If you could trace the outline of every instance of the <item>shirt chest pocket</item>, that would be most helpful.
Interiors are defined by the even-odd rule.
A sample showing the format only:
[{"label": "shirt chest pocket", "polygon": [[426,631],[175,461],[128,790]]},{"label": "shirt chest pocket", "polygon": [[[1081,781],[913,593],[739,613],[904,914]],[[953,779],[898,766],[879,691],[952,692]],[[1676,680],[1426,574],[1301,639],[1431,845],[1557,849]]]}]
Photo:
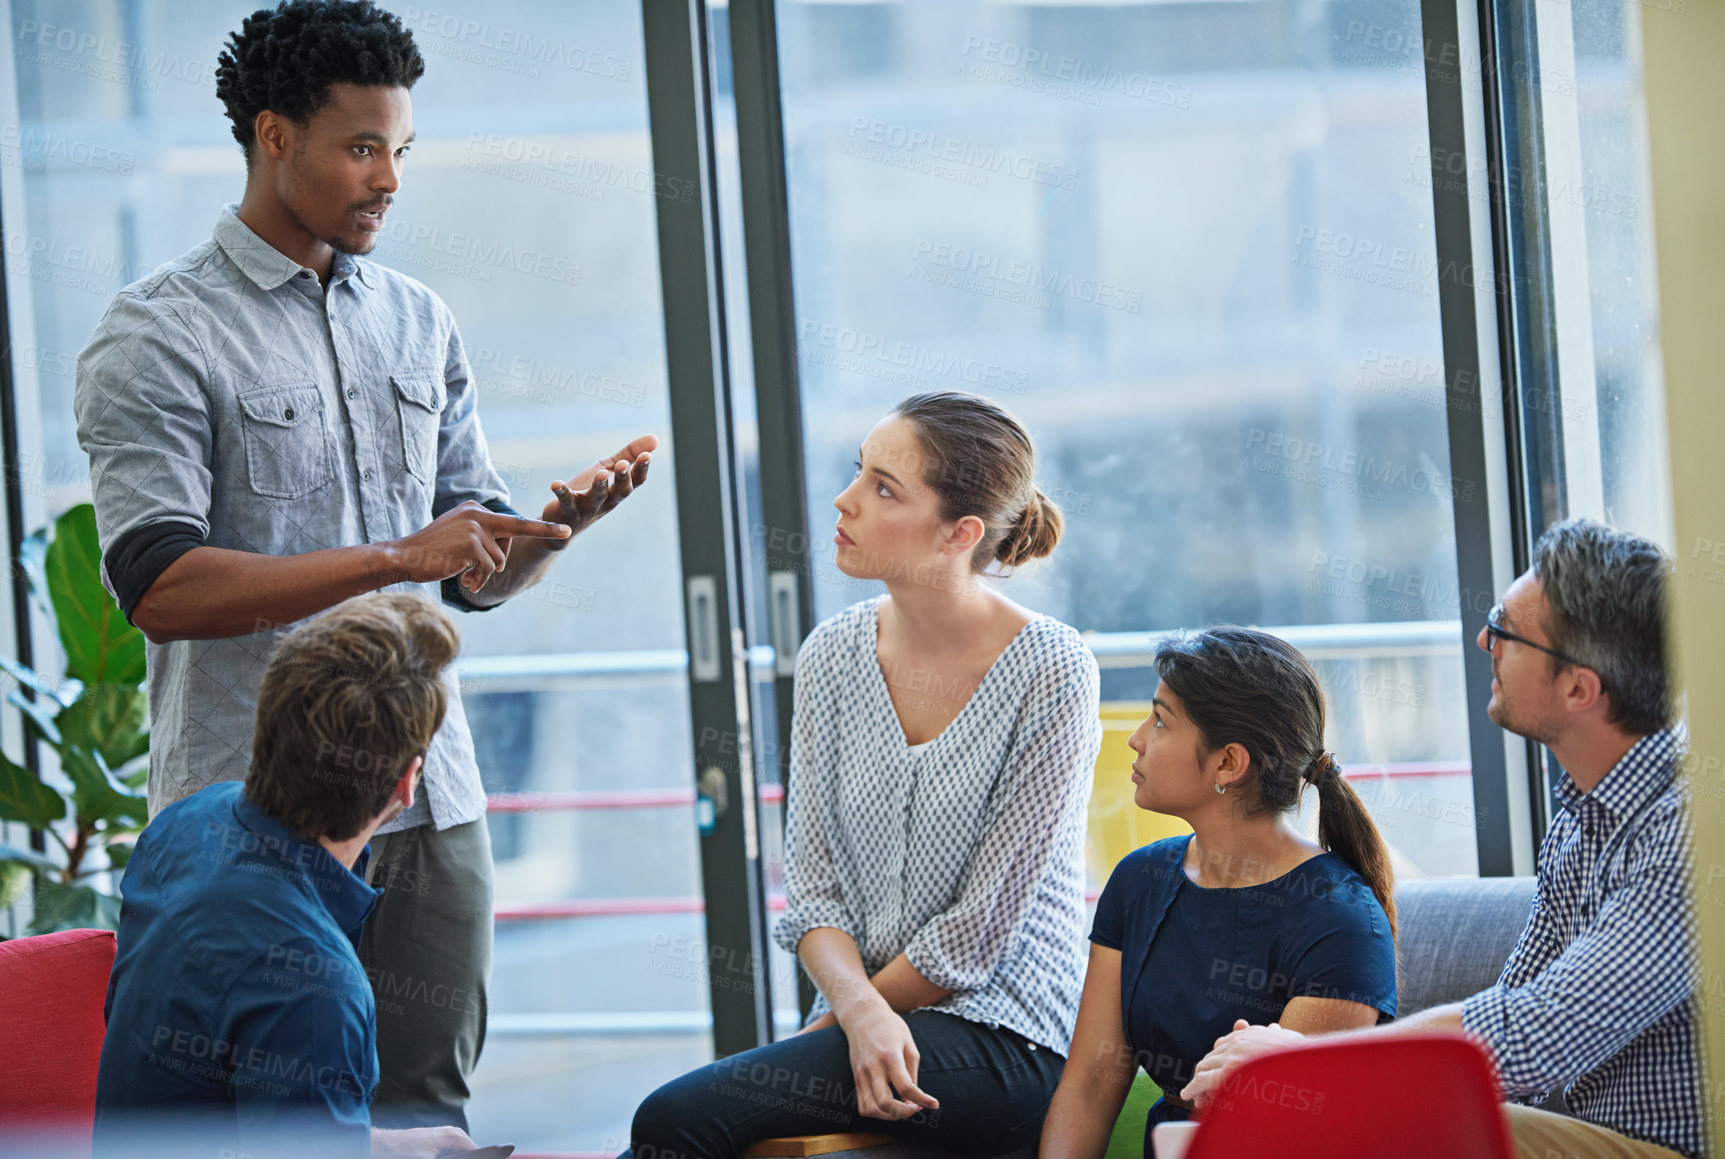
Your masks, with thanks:
[{"label": "shirt chest pocket", "polygon": [[436,479],[438,438],[444,401],[442,379],[434,372],[403,372],[389,376],[396,399],[404,467],[413,477],[423,483],[432,483]]},{"label": "shirt chest pocket", "polygon": [[249,486],[259,495],[293,500],[328,485],[334,474],[333,449],[327,428],[324,403],[320,390],[313,383],[254,391],[238,397]]}]

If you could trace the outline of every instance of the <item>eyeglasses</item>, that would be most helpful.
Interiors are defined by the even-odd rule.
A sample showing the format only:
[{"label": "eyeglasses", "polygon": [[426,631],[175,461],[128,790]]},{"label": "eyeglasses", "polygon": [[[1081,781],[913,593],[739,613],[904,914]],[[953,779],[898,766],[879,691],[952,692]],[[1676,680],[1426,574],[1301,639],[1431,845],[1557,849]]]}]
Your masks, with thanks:
[{"label": "eyeglasses", "polygon": [[1517,642],[1579,667],[1592,667],[1583,662],[1564,653],[1529,640],[1502,627],[1501,623],[1505,610],[1501,603],[1492,608],[1488,614],[1485,630],[1487,635],[1488,651],[1495,652],[1496,641],[1503,639]]}]

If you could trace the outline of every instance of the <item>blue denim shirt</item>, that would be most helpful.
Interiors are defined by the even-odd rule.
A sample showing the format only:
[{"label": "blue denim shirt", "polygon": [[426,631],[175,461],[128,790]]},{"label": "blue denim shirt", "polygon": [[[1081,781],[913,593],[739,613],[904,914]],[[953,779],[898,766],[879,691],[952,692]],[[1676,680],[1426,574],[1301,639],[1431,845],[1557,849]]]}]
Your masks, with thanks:
[{"label": "blue denim shirt", "polygon": [[306,842],[252,804],[238,783],[212,786],[163,810],[141,835],[121,882],[122,910],[105,1009],[107,1028],[98,1070],[95,1131],[99,1151],[124,1149],[135,1115],[183,1114],[204,1129],[230,1119],[234,1151],[275,1154],[281,1133],[291,1132],[294,1155],[363,1156],[369,1152],[369,1102],[377,1083],[374,996],[355,950],[361,930],[379,892],[362,881],[369,849],[349,871],[316,842]]},{"label": "blue denim shirt", "polygon": [[[272,556],[402,538],[467,499],[507,511],[508,490],[489,460],[469,365],[450,310],[432,291],[410,277],[351,255],[337,254],[328,286],[254,234],[228,206],[209,240],[118,294],[77,363],[75,406],[79,441],[89,458],[105,585],[129,616],[139,594],[175,556],[200,544]],[[149,796],[151,813],[215,781],[242,779],[248,770],[258,688],[280,625],[260,624],[257,633],[229,638],[146,645],[152,731]],[[385,832],[433,821],[439,829],[483,817],[485,800],[457,681],[447,672],[448,712],[425,758],[423,799]],[[456,584],[393,584],[469,610]],[[158,541],[153,565],[140,580],[133,556],[140,538]]]}]

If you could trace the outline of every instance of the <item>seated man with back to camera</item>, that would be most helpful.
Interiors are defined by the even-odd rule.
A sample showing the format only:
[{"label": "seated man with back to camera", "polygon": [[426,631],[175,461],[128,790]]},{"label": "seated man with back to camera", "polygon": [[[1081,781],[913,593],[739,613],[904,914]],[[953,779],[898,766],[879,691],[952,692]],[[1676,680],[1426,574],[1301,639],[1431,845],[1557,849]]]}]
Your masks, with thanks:
[{"label": "seated man with back to camera", "polygon": [[[1494,679],[1489,714],[1502,727],[1548,746],[1564,771],[1555,788],[1559,809],[1540,847],[1535,898],[1527,925],[1497,984],[1463,1001],[1350,1035],[1464,1030],[1484,1046],[1496,1065],[1517,1150],[1522,1159],[1559,1156],[1622,1159],[1697,1159],[1706,1149],[1700,1097],[1696,997],[1700,972],[1691,886],[1692,848],[1685,785],[1679,773],[1684,737],[1674,720],[1665,646],[1665,591],[1670,562],[1653,542],[1576,518],[1554,526],[1539,540],[1531,568],[1512,584],[1477,640],[1491,654]],[[1185,1096],[1203,1104],[1219,1092],[1231,1071],[1251,1057],[1303,1041],[1293,1030],[1239,1023],[1200,1064]],[[1533,1108],[1553,1090],[1561,1090],[1574,1118]]]},{"label": "seated man with back to camera", "polygon": [[95,1139],[100,1155],[163,1154],[428,1157],[475,1148],[465,1132],[453,1126],[391,1130],[371,1128],[369,1105],[378,1081],[374,995],[355,948],[378,893],[364,878],[371,834],[413,803],[426,750],[448,704],[443,670],[456,654],[459,639],[450,617],[418,594],[395,592],[351,598],[285,634],[262,677],[250,770],[244,783],[216,783],[163,809],[140,836],[121,883],[123,904],[106,1006],[107,1029],[98,1073]]}]

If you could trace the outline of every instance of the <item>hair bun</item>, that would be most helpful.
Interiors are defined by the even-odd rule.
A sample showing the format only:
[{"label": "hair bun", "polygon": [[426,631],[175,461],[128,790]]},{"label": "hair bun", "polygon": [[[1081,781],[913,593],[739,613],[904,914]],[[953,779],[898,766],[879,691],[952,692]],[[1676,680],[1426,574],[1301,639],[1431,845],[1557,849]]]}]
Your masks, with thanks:
[{"label": "hair bun", "polygon": [[1063,519],[1059,509],[1039,488],[1033,488],[1031,497],[996,550],[995,559],[1005,567],[1013,567],[1028,561],[1047,557],[1055,550],[1063,529]]}]

